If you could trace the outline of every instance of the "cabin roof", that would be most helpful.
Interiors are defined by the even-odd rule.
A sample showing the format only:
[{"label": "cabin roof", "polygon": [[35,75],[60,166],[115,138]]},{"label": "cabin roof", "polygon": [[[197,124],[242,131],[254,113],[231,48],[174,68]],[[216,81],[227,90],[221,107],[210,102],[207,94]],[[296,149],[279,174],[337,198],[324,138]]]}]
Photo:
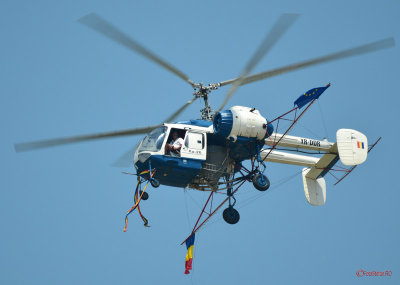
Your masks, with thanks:
[{"label": "cabin roof", "polygon": [[188,121],[183,121],[175,122],[175,124],[193,125],[196,126],[202,127],[206,127],[206,128],[210,127],[213,123],[212,121],[202,120],[186,120]]}]

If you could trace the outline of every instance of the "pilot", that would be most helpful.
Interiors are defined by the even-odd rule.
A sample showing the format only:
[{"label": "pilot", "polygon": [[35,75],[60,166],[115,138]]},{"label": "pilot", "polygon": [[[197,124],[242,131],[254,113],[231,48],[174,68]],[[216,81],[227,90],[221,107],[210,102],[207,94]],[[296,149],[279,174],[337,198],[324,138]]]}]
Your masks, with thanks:
[{"label": "pilot", "polygon": [[184,142],[182,138],[180,138],[178,133],[177,131],[173,131],[172,135],[172,139],[170,143],[166,144],[166,152],[170,151],[171,153],[172,154],[178,154]]}]

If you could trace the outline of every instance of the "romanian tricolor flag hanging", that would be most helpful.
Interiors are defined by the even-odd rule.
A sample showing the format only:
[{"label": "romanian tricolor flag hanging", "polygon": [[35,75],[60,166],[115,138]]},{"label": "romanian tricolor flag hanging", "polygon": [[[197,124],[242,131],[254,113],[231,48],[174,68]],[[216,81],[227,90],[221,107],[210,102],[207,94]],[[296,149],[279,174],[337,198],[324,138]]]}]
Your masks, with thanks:
[{"label": "romanian tricolor flag hanging", "polygon": [[297,105],[299,109],[301,108],[308,103],[314,100],[314,99],[318,99],[323,92],[330,86],[330,82],[328,85],[324,87],[320,87],[311,89],[305,93],[300,96],[294,103],[294,105]]},{"label": "romanian tricolor flag hanging", "polygon": [[185,274],[189,274],[191,272],[188,270],[192,270],[193,251],[195,237],[195,233],[193,233],[186,241],[187,253],[185,263]]}]

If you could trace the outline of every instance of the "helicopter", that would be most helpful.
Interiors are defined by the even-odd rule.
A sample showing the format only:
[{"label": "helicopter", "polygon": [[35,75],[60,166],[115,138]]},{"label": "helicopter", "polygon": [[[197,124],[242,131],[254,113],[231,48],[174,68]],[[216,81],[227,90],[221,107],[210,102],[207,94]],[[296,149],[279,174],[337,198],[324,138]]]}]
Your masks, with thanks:
[{"label": "helicopter", "polygon": [[[104,36],[141,55],[188,83],[194,90],[193,97],[173,113],[162,123],[150,126],[117,131],[15,144],[15,151],[20,152],[66,144],[107,138],[146,134],[134,152],[133,162],[138,180],[135,196],[135,204],[126,216],[139,207],[140,201],[149,199],[146,188],[149,183],[156,188],[163,185],[181,188],[189,188],[201,191],[209,191],[210,195],[191,234],[196,232],[224,203],[228,202],[228,206],[223,212],[223,219],[230,224],[236,224],[241,217],[235,207],[236,200],[234,194],[246,182],[250,182],[259,191],[267,191],[271,183],[265,174],[266,162],[280,163],[303,166],[302,175],[305,196],[309,205],[322,206],[326,201],[326,185],[324,177],[336,164],[340,160],[343,165],[350,167],[337,183],[353,171],[356,166],[365,162],[368,153],[380,140],[369,146],[367,137],[360,132],[352,129],[339,129],[336,134],[336,142],[289,135],[287,134],[309,108],[330,85],[311,89],[300,96],[295,107],[277,118],[268,121],[256,107],[234,106],[228,109],[223,109],[240,86],[322,63],[394,47],[394,38],[388,38],[312,59],[254,74],[250,74],[257,64],[279,40],[294,23],[299,15],[295,14],[284,14],[280,16],[248,63],[238,77],[221,82],[206,84],[194,82],[184,73],[142,45],[96,14],[89,14],[78,20],[82,24]],[[174,121],[186,108],[199,99],[203,100],[204,108],[200,110],[201,118],[182,121]],[[209,97],[212,91],[230,85],[222,104],[214,111],[209,103]],[[201,222],[200,220],[214,194],[225,190],[226,199]],[[278,146],[296,152],[304,150],[314,151],[324,155],[317,157],[276,150]],[[290,125],[283,133],[278,132],[279,121],[294,115]],[[181,142],[178,147],[170,147],[178,138]],[[251,168],[247,169],[244,165],[244,161],[250,161]],[[146,226],[148,221],[141,214]],[[142,183],[146,184],[145,188],[141,188]]]}]

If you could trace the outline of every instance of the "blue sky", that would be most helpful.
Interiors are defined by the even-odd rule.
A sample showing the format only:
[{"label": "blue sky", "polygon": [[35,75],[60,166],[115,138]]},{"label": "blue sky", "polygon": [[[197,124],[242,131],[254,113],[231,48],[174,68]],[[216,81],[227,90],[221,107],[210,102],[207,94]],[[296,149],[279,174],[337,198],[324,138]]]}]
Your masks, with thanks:
[{"label": "blue sky", "polygon": [[[396,144],[400,139],[397,129],[399,97],[397,93],[400,72],[399,37],[400,2],[394,1],[209,1],[4,1],[0,3],[1,58],[0,73],[1,83],[0,126],[2,130],[0,176],[0,284],[204,284],[228,283],[267,284],[347,284],[361,282],[365,284],[399,284],[399,218],[398,154]],[[241,87],[226,107],[241,105],[258,107],[262,114],[271,119],[288,110],[299,95],[311,88],[333,83],[290,134],[334,140],[337,128],[352,128],[364,132],[371,142],[383,135],[383,140],[370,155],[368,160],[336,187],[328,176],[327,204],[322,207],[311,207],[305,200],[299,167],[269,164],[266,172],[272,183],[271,190],[261,195],[248,183],[237,196],[241,220],[234,226],[224,223],[219,212],[196,237],[193,274],[184,276],[185,247],[179,245],[191,229],[207,194],[168,187],[150,189],[150,198],[140,207],[152,226],[145,229],[136,213],[131,215],[127,234],[122,232],[125,211],[133,204],[134,177],[121,174],[123,170],[111,166],[118,157],[137,143],[139,136],[99,141],[16,154],[12,144],[19,142],[137,127],[160,123],[178,106],[191,98],[191,87],[172,74],[79,24],[76,20],[91,12],[97,13],[186,73],[196,82],[212,83],[237,77],[280,14],[290,12],[302,15],[253,72],[259,72],[392,36],[398,44],[395,48],[309,68]],[[394,272],[392,277],[356,277],[357,269]],[[194,103],[178,119],[199,118],[200,103]],[[221,103],[228,88],[211,93],[211,103],[215,108]]]}]

